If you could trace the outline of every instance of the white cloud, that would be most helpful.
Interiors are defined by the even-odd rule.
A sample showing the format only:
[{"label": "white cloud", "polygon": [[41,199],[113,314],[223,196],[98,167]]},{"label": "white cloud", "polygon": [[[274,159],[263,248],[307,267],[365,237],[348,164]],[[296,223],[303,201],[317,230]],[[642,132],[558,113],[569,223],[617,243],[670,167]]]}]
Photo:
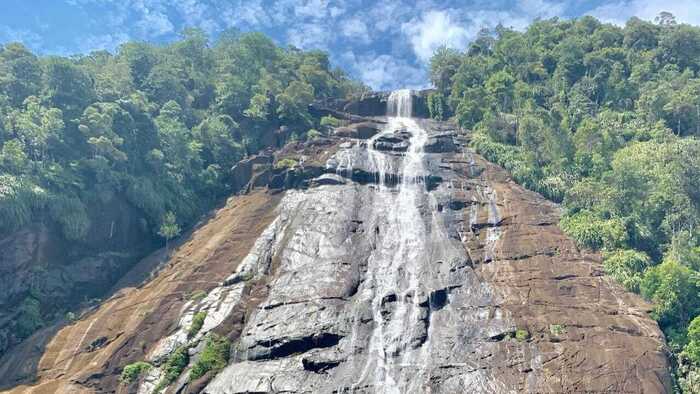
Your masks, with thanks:
[{"label": "white cloud", "polygon": [[[75,0],[62,0],[70,7],[76,7],[89,16],[80,39],[66,45],[75,50],[113,49],[128,38],[161,42],[174,38],[174,34],[186,26],[196,26],[213,35],[228,27],[236,27],[244,31],[264,31],[279,42],[307,49],[315,48],[329,50],[336,64],[351,71],[366,83],[378,89],[387,89],[401,86],[416,87],[424,85],[427,79],[426,64],[436,48],[442,45],[464,50],[482,27],[494,27],[499,24],[523,30],[535,17],[546,18],[563,15],[573,0],[471,0],[468,6],[457,0],[386,0],[370,2],[366,0]],[[647,11],[646,3],[663,4],[658,0],[609,0],[614,3],[607,10],[601,7],[597,12],[620,16],[626,7],[654,16],[658,11]],[[683,20],[681,9],[687,14],[699,13],[693,3],[700,0],[678,0],[671,10]],[[12,35],[19,37],[23,34],[22,42],[35,42],[37,47],[48,32],[14,31]],[[0,39],[10,35],[5,27],[0,26]],[[66,50],[55,45],[50,51]]]},{"label": "white cloud", "polygon": [[643,19],[652,20],[662,11],[670,12],[675,15],[678,21],[686,23],[696,24],[700,24],[700,5],[697,0],[620,0],[600,6],[587,13],[607,22],[623,25],[631,17],[636,16]]},{"label": "white cloud", "polygon": [[34,50],[36,50],[40,48],[42,44],[42,37],[35,32],[25,29],[14,29],[8,26],[0,25],[0,43],[15,42],[19,42],[28,47]]},{"label": "white cloud", "polygon": [[[188,26],[197,26],[209,34],[212,34],[222,29],[219,22],[214,18],[220,16],[215,14],[218,10],[196,0],[181,0],[176,3],[180,14]],[[216,16],[209,16],[213,14]]]},{"label": "white cloud", "polygon": [[[140,33],[147,38],[161,36],[175,31],[175,27],[165,12],[164,4],[157,0],[131,0],[131,9],[138,14],[136,23],[135,24]],[[128,2],[123,3],[128,5]]]},{"label": "white cloud", "polygon": [[352,39],[357,40],[362,43],[369,43],[371,40],[369,31],[367,26],[364,21],[357,17],[346,20],[342,22],[340,29],[343,35]]},{"label": "white cloud", "polygon": [[412,12],[413,8],[398,1],[380,1],[367,13],[374,26],[374,28],[381,32],[385,32],[393,30],[400,30],[401,22],[408,19]]},{"label": "white cloud", "polygon": [[264,8],[261,0],[249,0],[239,5],[229,5],[223,10],[221,15],[223,21],[227,27],[255,26],[257,27],[270,25],[271,20]]},{"label": "white cloud", "polygon": [[463,27],[456,21],[454,21],[447,10],[443,11],[432,10],[419,17],[415,18],[409,22],[402,24],[401,29],[411,43],[414,52],[420,61],[427,63],[437,48],[444,45],[456,49],[464,49],[468,43],[472,35],[468,30]]},{"label": "white cloud", "polygon": [[325,25],[310,23],[305,23],[299,25],[293,26],[286,30],[287,38],[288,43],[302,49],[327,49],[329,39],[331,34]]},{"label": "white cloud", "polygon": [[79,50],[76,52],[82,52],[82,53],[100,50],[106,50],[112,52],[116,50],[118,46],[130,39],[129,35],[125,33],[115,33],[111,34],[93,35],[82,38],[79,44]]},{"label": "white cloud", "polygon": [[343,66],[351,70],[366,84],[376,90],[388,90],[400,87],[406,88],[419,89],[427,87],[425,68],[413,66],[405,60],[387,55],[381,55],[377,56],[371,53],[369,54],[358,56],[353,51],[347,51],[341,57]]},{"label": "white cloud", "polygon": [[538,17],[543,19],[561,16],[565,10],[565,2],[553,2],[545,0],[517,0],[518,15],[527,15],[528,19],[533,19]]},{"label": "white cloud", "polygon": [[294,11],[296,16],[304,18],[305,17],[319,19],[325,17],[328,12],[328,1],[324,0],[299,0],[295,2]]}]

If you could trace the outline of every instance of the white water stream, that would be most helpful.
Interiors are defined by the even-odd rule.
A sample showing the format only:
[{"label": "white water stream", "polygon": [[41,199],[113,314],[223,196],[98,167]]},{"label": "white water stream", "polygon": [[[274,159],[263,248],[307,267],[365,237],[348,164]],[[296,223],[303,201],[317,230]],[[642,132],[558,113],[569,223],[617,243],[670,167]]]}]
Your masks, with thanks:
[{"label": "white water stream", "polygon": [[[428,203],[425,182],[426,169],[423,149],[428,139],[427,132],[410,118],[412,103],[409,89],[392,92],[388,101],[388,123],[384,130],[369,141],[367,146],[371,169],[378,175],[378,188],[374,211],[386,216],[380,219],[377,250],[368,260],[368,280],[373,285],[365,287],[363,298],[371,304],[373,327],[366,363],[355,388],[365,384],[372,385],[375,393],[402,393],[410,391],[406,382],[423,381],[420,372],[426,370],[426,360],[421,360],[426,353],[414,348],[416,339],[416,329],[420,329],[426,311],[417,304],[426,297],[420,282],[421,271],[430,265],[427,259],[427,242],[430,230],[421,214],[421,207]],[[373,145],[377,139],[401,132],[410,132],[409,148],[400,160],[400,165],[391,165],[391,154],[376,150]],[[393,176],[397,177],[398,184],[388,182]],[[406,370],[415,376],[406,376]],[[393,175],[390,171],[399,172]]]}]

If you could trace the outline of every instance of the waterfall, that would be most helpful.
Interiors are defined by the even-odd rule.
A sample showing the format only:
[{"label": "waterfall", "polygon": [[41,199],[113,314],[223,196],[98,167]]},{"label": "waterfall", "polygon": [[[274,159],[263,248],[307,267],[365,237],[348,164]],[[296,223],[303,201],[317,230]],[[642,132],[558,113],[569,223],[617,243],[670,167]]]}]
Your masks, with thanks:
[{"label": "waterfall", "polygon": [[408,89],[395,90],[389,95],[387,103],[387,116],[393,117],[410,118],[412,115],[412,91]]},{"label": "waterfall", "polygon": [[[428,194],[422,181],[426,172],[423,148],[428,138],[427,133],[411,116],[411,90],[399,90],[391,93],[387,105],[388,123],[384,130],[369,141],[367,145],[370,168],[377,173],[378,187],[373,210],[380,215],[376,219],[380,226],[380,236],[377,241],[377,251],[368,260],[368,276],[371,280],[366,301],[370,303],[374,327],[370,339],[368,357],[356,385],[369,381],[375,388],[376,392],[397,394],[411,391],[409,382],[423,380],[419,372],[426,369],[426,359],[421,364],[420,355],[425,353],[415,346],[416,342],[421,342],[427,333],[420,332],[424,311],[418,304],[426,292],[418,279],[429,264],[427,241],[430,231],[421,212],[421,206],[425,205]],[[379,151],[374,148],[374,142],[384,136],[390,136],[398,132],[410,132],[409,149],[402,155]],[[385,182],[392,175],[397,175],[400,181],[395,187]],[[398,159],[399,164],[391,165],[387,163]],[[397,174],[387,174],[393,170]]]}]

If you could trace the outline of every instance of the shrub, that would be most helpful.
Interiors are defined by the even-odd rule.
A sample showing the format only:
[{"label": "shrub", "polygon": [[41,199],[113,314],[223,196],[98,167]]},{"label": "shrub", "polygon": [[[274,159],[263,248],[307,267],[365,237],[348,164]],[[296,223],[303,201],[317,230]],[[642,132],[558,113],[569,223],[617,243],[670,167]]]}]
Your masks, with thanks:
[{"label": "shrub", "polygon": [[200,311],[195,314],[188,332],[188,337],[191,338],[195,337],[202,327],[207,315],[206,311]]},{"label": "shrub", "polygon": [[125,382],[130,383],[136,381],[142,374],[148,372],[152,367],[152,365],[146,362],[140,361],[128,365],[123,368],[121,375],[121,380]]},{"label": "shrub", "polygon": [[332,116],[328,115],[321,118],[320,123],[321,126],[326,127],[338,127],[340,124],[340,120]]},{"label": "shrub", "polygon": [[322,137],[322,133],[315,129],[311,129],[307,131],[307,135],[306,135],[308,139],[313,140],[317,139],[321,137]]},{"label": "shrub", "polygon": [[134,177],[130,182],[126,190],[126,196],[129,202],[135,206],[143,210],[149,220],[154,223],[158,221],[165,213],[164,198],[156,189],[153,183],[150,179],[142,177]]},{"label": "shrub", "polygon": [[226,366],[230,355],[230,342],[227,338],[214,334],[209,335],[205,346],[191,370],[189,376],[190,380],[198,379],[210,371],[218,372]]},{"label": "shrub", "polygon": [[154,393],[158,393],[177,379],[187,366],[189,362],[188,348],[185,346],[181,346],[174,351],[163,366],[163,377],[154,389]]},{"label": "shrub", "polygon": [[428,107],[431,118],[438,120],[445,120],[447,113],[447,106],[445,96],[441,93],[437,92],[433,92],[428,95],[427,100]]},{"label": "shrub", "polygon": [[46,203],[48,196],[45,190],[21,178],[10,175],[0,175],[0,232],[9,232],[20,228],[26,224],[31,220],[33,211],[43,208]]},{"label": "shrub", "polygon": [[697,280],[697,274],[689,268],[668,257],[659,265],[647,269],[640,284],[641,294],[647,299],[655,303],[652,315],[665,328],[674,326],[682,327],[700,312],[700,300],[697,295],[700,291],[700,284]]},{"label": "shrub", "polygon": [[19,308],[19,315],[16,324],[17,335],[21,338],[29,337],[32,333],[44,324],[40,308],[40,304],[38,300],[32,297],[28,297],[24,299]]},{"label": "shrub", "polygon": [[700,366],[700,316],[696,316],[692,321],[689,326],[687,333],[688,344],[684,347],[683,355],[688,358],[693,365]]},{"label": "shrub", "polygon": [[87,234],[90,223],[86,208],[82,201],[76,197],[57,195],[49,201],[49,213],[52,219],[58,223],[61,227],[64,235],[68,240],[79,240],[84,238]]},{"label": "shrub", "polygon": [[619,219],[609,219],[605,220],[600,218],[596,215],[589,211],[581,211],[571,215],[567,215],[561,219],[560,225],[563,231],[576,240],[579,245],[593,249],[597,249],[604,248],[608,250],[612,250],[624,246],[628,238],[628,235],[624,223]]},{"label": "shrub", "polygon": [[295,167],[298,163],[296,159],[290,158],[285,158],[278,160],[275,164],[275,169],[291,168]]},{"label": "shrub", "polygon": [[515,332],[515,339],[521,342],[524,341],[525,341],[530,338],[530,335],[528,331],[524,329],[517,329]]},{"label": "shrub", "polygon": [[564,325],[558,324],[551,324],[549,327],[550,333],[555,336],[559,336],[565,333],[566,333],[566,329]]},{"label": "shrub", "polygon": [[639,288],[644,270],[651,264],[651,261],[645,253],[633,250],[616,250],[616,251],[605,254],[603,264],[605,272],[618,282],[624,286],[628,291],[639,292]]}]

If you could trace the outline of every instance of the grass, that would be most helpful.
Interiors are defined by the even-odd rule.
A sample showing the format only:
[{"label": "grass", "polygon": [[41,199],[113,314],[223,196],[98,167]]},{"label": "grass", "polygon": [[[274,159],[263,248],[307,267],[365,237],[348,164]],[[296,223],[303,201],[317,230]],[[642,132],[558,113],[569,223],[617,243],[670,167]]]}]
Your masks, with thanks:
[{"label": "grass", "polygon": [[200,311],[195,314],[188,332],[188,338],[194,338],[201,329],[206,318],[207,314],[205,311]]},{"label": "grass", "polygon": [[190,300],[195,301],[200,301],[206,297],[207,295],[208,294],[204,291],[202,290],[198,290],[193,292],[188,296],[189,301]]}]

